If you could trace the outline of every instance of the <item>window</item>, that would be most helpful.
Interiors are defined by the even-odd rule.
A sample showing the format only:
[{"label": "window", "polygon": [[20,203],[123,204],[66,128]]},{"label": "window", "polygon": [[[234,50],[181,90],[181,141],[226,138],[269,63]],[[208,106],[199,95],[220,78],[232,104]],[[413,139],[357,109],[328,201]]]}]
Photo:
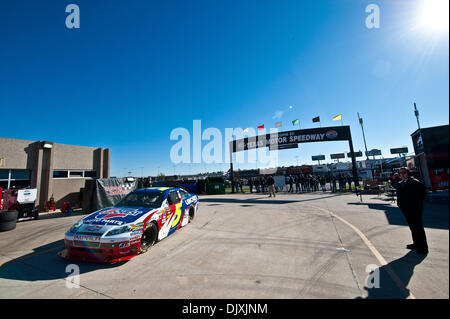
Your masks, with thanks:
[{"label": "window", "polygon": [[68,171],[54,170],[53,173],[53,178],[67,178],[68,176]]},{"label": "window", "polygon": [[178,195],[178,192],[175,191],[171,192],[168,196],[168,201],[169,205],[172,205],[177,203],[181,200],[180,199]]},{"label": "window", "polygon": [[115,207],[138,207],[155,208],[160,207],[164,199],[163,193],[157,192],[144,192],[133,192],[128,194],[115,205]]},{"label": "window", "polygon": [[26,170],[11,170],[11,179],[14,180],[30,180],[30,171]]},{"label": "window", "polygon": [[30,186],[31,184],[31,176],[30,171],[26,170],[0,170],[0,186],[4,189],[8,189],[13,187],[18,188],[25,188]]},{"label": "window", "polygon": [[83,171],[69,171],[69,177],[72,178],[82,178],[83,176]]},{"label": "window", "polygon": [[84,171],[84,177],[87,178],[95,178],[97,177],[97,173],[94,169],[93,171]]},{"label": "window", "polygon": [[54,170],[53,173],[53,178],[97,178],[97,171],[95,170]]},{"label": "window", "polygon": [[9,170],[5,170],[3,169],[1,170],[0,171],[0,180],[8,180],[9,178]]},{"label": "window", "polygon": [[183,200],[185,200],[189,198],[190,196],[190,194],[189,193],[185,191],[181,191],[181,195]]}]

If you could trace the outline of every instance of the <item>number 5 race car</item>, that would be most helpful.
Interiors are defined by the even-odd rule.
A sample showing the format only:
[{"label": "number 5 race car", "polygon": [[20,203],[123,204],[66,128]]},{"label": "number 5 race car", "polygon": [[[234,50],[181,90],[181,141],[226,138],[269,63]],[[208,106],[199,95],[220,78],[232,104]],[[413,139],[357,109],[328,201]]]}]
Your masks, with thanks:
[{"label": "number 5 race car", "polygon": [[141,253],[145,253],[158,241],[172,234],[177,230],[190,222],[194,217],[198,209],[198,196],[191,194],[180,188],[147,188],[134,190],[113,207],[97,211],[85,217],[72,226],[66,233],[64,241],[65,247],[58,255],[67,259],[114,263],[128,260]]}]

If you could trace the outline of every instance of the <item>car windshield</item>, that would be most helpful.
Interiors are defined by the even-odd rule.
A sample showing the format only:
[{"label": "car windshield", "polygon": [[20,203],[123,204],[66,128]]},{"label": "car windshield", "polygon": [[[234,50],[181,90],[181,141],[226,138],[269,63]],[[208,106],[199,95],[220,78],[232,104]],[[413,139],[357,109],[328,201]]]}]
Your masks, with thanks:
[{"label": "car windshield", "polygon": [[115,205],[115,207],[137,207],[156,208],[161,206],[164,199],[164,192],[132,192],[126,196]]}]

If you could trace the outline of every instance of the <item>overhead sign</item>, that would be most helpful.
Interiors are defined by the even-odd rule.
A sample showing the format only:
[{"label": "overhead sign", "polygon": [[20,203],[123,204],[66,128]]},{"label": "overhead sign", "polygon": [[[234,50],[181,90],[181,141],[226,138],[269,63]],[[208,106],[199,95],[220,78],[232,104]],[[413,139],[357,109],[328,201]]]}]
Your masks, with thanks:
[{"label": "overhead sign", "polygon": [[290,144],[274,145],[269,145],[269,150],[278,150],[287,149],[298,148],[298,144],[296,143],[292,143],[294,144]]},{"label": "overhead sign", "polygon": [[296,130],[273,133],[243,138],[238,140],[232,141],[232,151],[235,152],[243,151],[258,148],[269,147],[272,149],[276,148],[281,149],[279,145],[315,142],[338,141],[345,141],[351,139],[350,130],[350,126],[337,126],[333,127],[328,127]]},{"label": "overhead sign", "polygon": [[[291,148],[293,144],[316,142],[347,141],[349,144],[350,153],[354,151],[350,128],[348,125],[325,127],[276,132],[249,137],[246,137],[231,141],[229,142],[230,150],[230,177],[233,181],[233,158],[232,153],[259,148],[269,147],[270,150],[282,149],[286,145],[291,145],[285,148]],[[356,160],[354,156],[352,156],[351,167],[355,185],[358,186],[359,182],[357,173]],[[333,154],[333,158],[345,158],[345,153]]]},{"label": "overhead sign", "polygon": [[315,155],[317,156],[312,156],[312,160],[314,161],[325,160],[325,155]]},{"label": "overhead sign", "polygon": [[377,149],[373,149],[371,150],[366,152],[366,156],[378,156],[382,154],[381,150]]},{"label": "overhead sign", "polygon": [[402,147],[404,148],[391,148],[390,150],[391,154],[404,154],[408,153],[408,148],[406,147]]},{"label": "overhead sign", "polygon": [[336,159],[345,158],[345,153],[338,153],[336,154],[330,154],[330,158],[332,159]]},{"label": "overhead sign", "polygon": [[[363,155],[361,151],[357,152],[354,152],[354,156],[357,157],[362,157]],[[347,157],[350,158],[351,156],[351,152],[349,152],[348,154],[347,152]]]}]

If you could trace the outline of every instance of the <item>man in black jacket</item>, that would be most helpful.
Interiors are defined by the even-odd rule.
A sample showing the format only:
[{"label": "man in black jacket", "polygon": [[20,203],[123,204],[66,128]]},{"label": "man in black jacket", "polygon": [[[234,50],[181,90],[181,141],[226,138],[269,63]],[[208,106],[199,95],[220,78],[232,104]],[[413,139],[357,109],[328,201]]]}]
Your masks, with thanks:
[{"label": "man in black jacket", "polygon": [[421,254],[428,254],[428,247],[422,219],[424,205],[424,201],[427,195],[425,187],[420,181],[409,175],[409,170],[406,168],[401,168],[400,171],[401,181],[398,185],[397,192],[397,204],[405,217],[412,234],[413,244],[406,245],[408,249],[414,249]]},{"label": "man in black jacket", "polygon": [[273,177],[274,176],[270,175],[267,180],[267,184],[269,189],[269,197],[272,197],[273,194],[273,197],[276,197],[275,192],[274,186],[275,182]]}]

